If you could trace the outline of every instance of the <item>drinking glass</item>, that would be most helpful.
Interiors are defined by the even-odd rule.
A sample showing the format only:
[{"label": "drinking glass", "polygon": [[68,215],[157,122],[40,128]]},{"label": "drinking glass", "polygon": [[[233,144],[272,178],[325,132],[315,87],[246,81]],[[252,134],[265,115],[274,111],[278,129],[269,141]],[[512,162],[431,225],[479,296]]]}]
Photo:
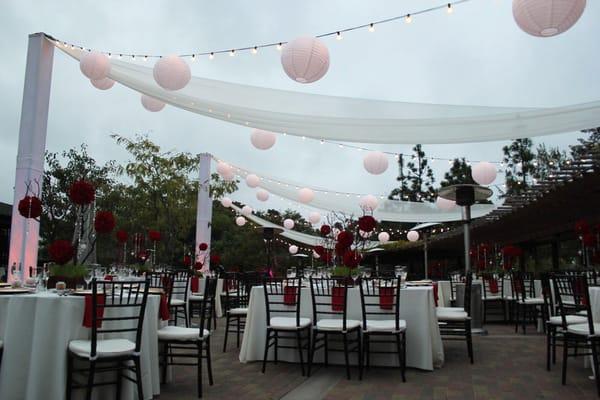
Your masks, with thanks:
[{"label": "drinking glass", "polygon": [[368,279],[369,278],[371,277],[371,269],[369,268],[364,268],[363,271],[363,277]]},{"label": "drinking glass", "polygon": [[89,290],[90,282],[91,282],[93,278],[93,274],[91,270],[88,269],[85,274],[84,276],[84,280],[86,283],[86,288],[88,288]]},{"label": "drinking glass", "polygon": [[287,269],[287,278],[290,279],[296,278],[296,269],[295,267],[291,267]]},{"label": "drinking glass", "polygon": [[311,277],[313,272],[312,269],[308,268],[305,268],[303,272],[304,278],[307,280]]},{"label": "drinking glass", "polygon": [[353,282],[355,286],[360,275],[360,270],[359,272],[358,268],[355,268],[351,270],[351,277],[353,281]]}]

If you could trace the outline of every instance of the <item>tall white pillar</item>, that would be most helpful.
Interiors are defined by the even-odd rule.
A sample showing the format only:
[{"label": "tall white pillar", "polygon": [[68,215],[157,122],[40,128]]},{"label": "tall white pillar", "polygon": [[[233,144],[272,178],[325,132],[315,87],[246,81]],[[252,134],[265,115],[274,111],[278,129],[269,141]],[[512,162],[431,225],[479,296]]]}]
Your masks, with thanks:
[{"label": "tall white pillar", "polygon": [[[210,177],[211,155],[207,153],[200,154],[199,173],[199,185],[197,203],[196,232],[196,244],[195,248],[196,260],[204,260],[204,264],[202,271],[208,271],[210,264],[210,258],[208,255],[211,249],[211,234],[212,212],[212,200],[209,193]],[[207,252],[200,252],[198,245],[205,242],[208,246]]]},{"label": "tall white pillar", "polygon": [[16,166],[8,270],[8,277],[9,281],[19,278],[18,270],[13,277],[11,266],[15,265],[23,268],[22,278],[27,278],[29,274],[29,267],[35,268],[37,264],[39,232],[39,222],[22,217],[18,211],[18,203],[26,194],[26,187],[29,182],[32,188],[39,188],[41,196],[49,103],[54,49],[54,45],[41,33],[29,34],[26,70],[23,95]]}]

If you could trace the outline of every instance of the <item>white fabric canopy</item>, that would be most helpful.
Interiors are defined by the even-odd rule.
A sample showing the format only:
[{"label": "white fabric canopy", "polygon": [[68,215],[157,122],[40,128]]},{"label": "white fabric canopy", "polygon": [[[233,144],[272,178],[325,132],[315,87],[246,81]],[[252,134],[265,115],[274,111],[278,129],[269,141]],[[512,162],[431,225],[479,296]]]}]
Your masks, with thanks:
[{"label": "white fabric canopy", "polygon": [[[377,196],[379,203],[378,207],[373,213],[374,218],[380,221],[422,223],[436,223],[456,221],[462,220],[461,208],[457,207],[448,211],[439,209],[434,203],[390,200],[382,196]],[[334,192],[329,189],[316,188],[309,186],[314,191],[315,196],[308,206],[330,212],[339,212],[357,217],[362,216],[363,212],[359,205],[360,198],[365,194],[355,194]],[[257,174],[239,167],[233,164],[227,163],[235,168],[234,172],[244,180],[248,174],[254,173],[260,177],[260,186],[272,194],[294,201],[298,202],[298,189],[308,186],[288,181],[284,181],[268,176]],[[476,204],[471,207],[472,218],[479,218],[493,211],[497,206],[493,204]]]},{"label": "white fabric canopy", "polygon": [[[184,89],[177,91],[167,91],[155,84],[152,67],[111,59],[112,68],[109,77],[118,82],[137,91],[161,100],[171,105],[206,116],[245,126],[312,138],[351,142],[397,144],[459,143],[502,140],[562,133],[600,126],[600,101],[540,109],[426,104],[338,97],[272,89],[194,77]],[[82,51],[58,45],[61,50],[78,60]]]}]

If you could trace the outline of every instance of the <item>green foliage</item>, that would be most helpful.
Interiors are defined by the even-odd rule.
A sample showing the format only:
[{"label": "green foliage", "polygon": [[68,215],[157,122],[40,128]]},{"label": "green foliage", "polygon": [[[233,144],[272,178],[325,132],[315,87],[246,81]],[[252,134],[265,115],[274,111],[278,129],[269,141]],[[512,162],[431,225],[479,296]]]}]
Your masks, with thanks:
[{"label": "green foliage", "polygon": [[503,147],[503,161],[505,165],[506,191],[504,196],[521,193],[525,189],[530,186],[532,182],[531,178],[536,169],[533,162],[535,156],[532,150],[533,142],[527,138],[525,139],[516,139],[509,145]]},{"label": "green foliage", "polygon": [[444,180],[440,182],[441,187],[444,187],[459,184],[473,184],[475,183],[472,178],[472,174],[471,167],[466,161],[464,157],[462,158],[456,158],[454,159],[450,168],[444,175]]},{"label": "green foliage", "polygon": [[546,148],[544,143],[538,145],[533,163],[535,168],[533,174],[534,179],[539,180],[545,180],[560,169],[560,166],[564,164],[568,158],[565,152],[557,148]]},{"label": "green foliage", "polygon": [[418,144],[413,147],[413,153],[405,168],[404,164],[405,160],[405,155],[399,155],[398,159],[399,171],[399,175],[397,179],[399,186],[391,191],[387,198],[394,200],[417,201],[434,201],[436,196],[436,191],[433,186],[435,181],[433,171],[429,165],[421,144]]},{"label": "green foliage", "polygon": [[581,157],[585,153],[591,150],[597,152],[600,150],[600,127],[595,128],[583,130],[581,132],[590,135],[586,138],[579,138],[578,140],[579,144],[570,146],[570,149],[572,157]]},{"label": "green foliage", "polygon": [[87,266],[83,265],[79,265],[67,264],[63,265],[55,264],[50,267],[49,274],[52,276],[68,278],[81,278],[85,276],[88,270]]}]

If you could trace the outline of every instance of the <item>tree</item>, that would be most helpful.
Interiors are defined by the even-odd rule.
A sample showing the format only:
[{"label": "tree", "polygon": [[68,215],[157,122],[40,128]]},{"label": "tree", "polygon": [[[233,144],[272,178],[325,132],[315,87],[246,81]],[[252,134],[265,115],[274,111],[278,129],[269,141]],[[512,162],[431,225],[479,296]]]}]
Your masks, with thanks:
[{"label": "tree", "polygon": [[404,155],[400,154],[398,158],[399,171],[399,175],[397,179],[399,183],[399,187],[392,190],[387,198],[392,200],[423,201],[435,201],[436,192],[433,186],[435,181],[433,172],[429,165],[421,144],[418,144],[413,147],[413,154],[410,161],[406,164],[406,174],[404,164]]},{"label": "tree", "polygon": [[581,132],[590,135],[586,138],[577,138],[579,144],[570,146],[571,154],[573,158],[580,158],[587,152],[591,149],[592,150],[598,151],[600,147],[600,127],[595,128],[583,130]]},{"label": "tree", "polygon": [[503,162],[505,165],[506,191],[503,197],[513,194],[517,194],[528,187],[531,181],[532,174],[536,171],[532,162],[534,158],[534,154],[531,149],[533,144],[531,139],[526,138],[524,139],[516,139],[509,145],[502,148],[504,153]]},{"label": "tree", "polygon": [[559,170],[561,166],[566,162],[567,158],[566,152],[562,151],[558,148],[546,148],[544,143],[538,145],[533,163],[534,168],[533,176],[536,181],[547,179],[551,175]]},{"label": "tree", "polygon": [[455,158],[452,162],[450,169],[444,175],[444,180],[439,184],[443,187],[459,184],[473,184],[475,183],[472,178],[471,167],[466,161],[465,158]]}]

